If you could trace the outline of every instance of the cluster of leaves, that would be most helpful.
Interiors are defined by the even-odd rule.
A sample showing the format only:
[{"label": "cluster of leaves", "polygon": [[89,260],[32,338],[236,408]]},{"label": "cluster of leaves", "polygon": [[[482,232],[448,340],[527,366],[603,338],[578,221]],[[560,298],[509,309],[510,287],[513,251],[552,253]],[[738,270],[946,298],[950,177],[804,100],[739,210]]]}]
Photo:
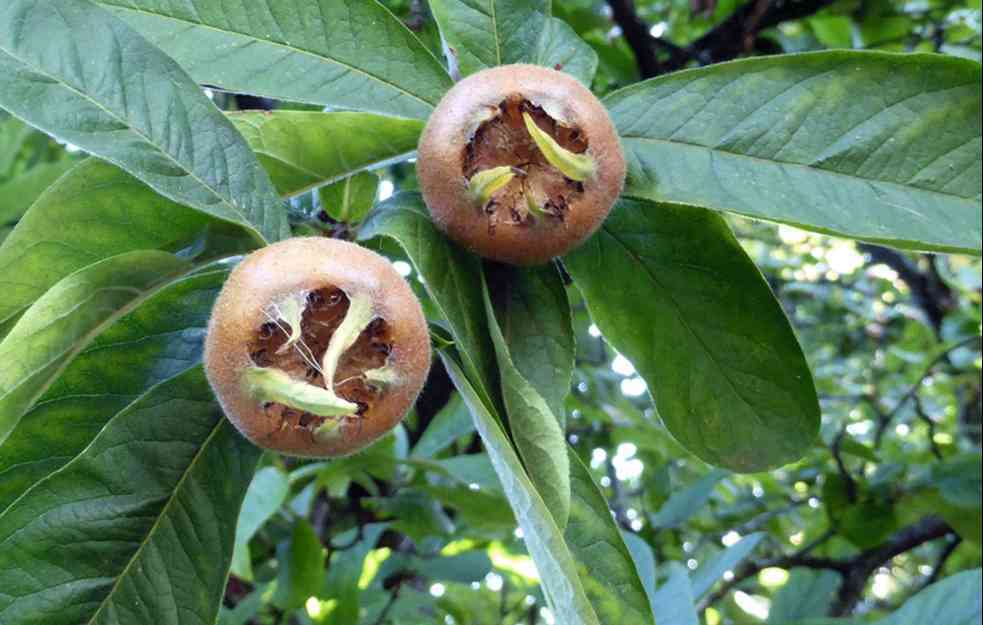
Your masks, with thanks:
[{"label": "cluster of leaves", "polygon": [[[868,47],[885,11],[905,18],[903,46],[972,55],[979,48],[978,7],[834,6],[718,49],[712,35],[746,7],[655,4],[610,2],[618,27],[592,2],[434,0],[384,5],[364,0],[235,4],[212,0],[181,6],[161,0],[11,0],[0,8],[0,106],[11,113],[0,120],[0,475],[0,619],[5,623],[453,623],[674,624],[925,623],[928,614],[962,624],[980,613],[980,69],[974,61],[940,56],[900,56],[842,51],[714,65],[634,84],[638,76],[762,49],[761,39],[785,51],[835,47],[844,27]],[[238,255],[293,233],[353,237],[390,255],[422,298],[441,358],[416,409],[396,431],[362,454],[329,463],[262,455],[226,423],[200,371],[201,343],[211,304]],[[626,194],[596,237],[558,264],[527,270],[488,265],[450,243],[432,226],[416,187],[412,156],[426,117],[457,75],[520,60],[564,69],[605,95],[631,165]],[[647,19],[671,36],[651,59],[630,33]],[[963,255],[940,257],[889,250],[870,243]]]}]

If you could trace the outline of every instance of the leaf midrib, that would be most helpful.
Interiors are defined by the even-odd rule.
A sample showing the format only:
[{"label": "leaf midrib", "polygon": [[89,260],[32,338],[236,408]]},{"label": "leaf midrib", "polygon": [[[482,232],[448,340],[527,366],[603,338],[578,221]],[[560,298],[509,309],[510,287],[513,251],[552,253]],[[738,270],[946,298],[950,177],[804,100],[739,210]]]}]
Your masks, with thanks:
[{"label": "leaf midrib", "polygon": [[141,542],[123,569],[116,577],[113,586],[100,603],[99,607],[85,623],[85,625],[92,625],[113,596],[118,591],[120,583],[128,574],[132,566],[139,558],[145,548],[158,529],[162,519],[166,517],[171,506],[177,498],[177,494],[181,489],[184,483],[195,467],[213,439],[224,425],[224,418],[219,418],[209,434],[199,447],[191,461],[173,488],[159,514]]},{"label": "leaf midrib", "polygon": [[[189,176],[196,181],[223,205],[231,209],[232,214],[237,215],[240,220],[239,225],[246,227],[265,244],[268,243],[265,237],[238,208],[204,181],[192,170],[179,161],[172,155],[164,150],[140,130],[134,126],[125,118],[118,115],[87,94],[77,89],[60,78],[56,77],[19,57],[0,45],[1,51],[38,74],[45,77],[89,102],[123,125],[131,132],[153,147],[156,152],[163,155]],[[99,156],[125,170],[124,163],[114,157],[99,155]],[[180,203],[186,203],[184,198],[170,198]],[[274,191],[273,196],[277,197]]]},{"label": "leaf midrib", "polygon": [[913,190],[950,197],[965,202],[972,203],[976,198],[934,189],[929,189],[912,185],[846,173],[802,163],[761,157],[724,149],[719,147],[678,140],[637,135],[621,135],[623,140],[672,145],[681,145],[689,147],[698,148],[714,153],[718,153],[737,158],[759,162],[774,166],[788,167],[807,170],[812,173],[846,178],[852,180],[865,182],[871,184],[883,185],[902,188],[907,192]]},{"label": "leaf midrib", "polygon": [[101,0],[96,1],[122,11],[128,11],[148,15],[158,19],[169,20],[194,27],[209,30],[225,35],[231,35],[240,36],[253,41],[279,48],[334,64],[354,73],[363,75],[395,90],[433,109],[435,104],[377,75],[337,59],[319,53],[276,41],[260,38],[252,34],[234,30],[220,28],[212,25],[131,6],[124,6],[107,2]]}]

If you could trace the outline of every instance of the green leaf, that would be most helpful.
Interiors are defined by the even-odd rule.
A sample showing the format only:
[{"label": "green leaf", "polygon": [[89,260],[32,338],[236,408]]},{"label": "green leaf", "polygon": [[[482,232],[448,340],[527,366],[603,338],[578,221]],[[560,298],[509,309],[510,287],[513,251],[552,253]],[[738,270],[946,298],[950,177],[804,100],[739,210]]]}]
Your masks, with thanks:
[{"label": "green leaf", "polygon": [[499,324],[516,369],[545,400],[562,427],[565,422],[565,399],[570,389],[576,348],[569,302],[561,276],[554,266],[516,268],[497,264],[494,270],[487,272],[488,279]]},{"label": "green leaf", "polygon": [[4,267],[0,282],[4,295],[0,302],[0,322],[12,318],[59,281],[73,272],[114,255],[140,250],[164,250],[199,260],[248,250],[254,242],[239,229],[168,200],[122,170],[96,159],[87,159],[56,182],[34,204],[0,248],[0,267]]},{"label": "green leaf", "polygon": [[527,548],[537,567],[543,588],[558,622],[567,625],[601,625],[599,620],[586,596],[578,574],[578,566],[550,512],[526,474],[519,459],[495,416],[489,412],[481,397],[468,381],[463,370],[451,357],[442,351],[440,355],[451,378],[470,410],[483,441],[521,528]]},{"label": "green leaf", "polygon": [[162,625],[204,625],[213,623],[224,590],[239,507],[258,457],[258,449],[246,442],[222,416],[200,367],[161,385],[113,418],[80,456],[30,489],[0,516],[0,609],[6,625],[53,625],[158,623]]},{"label": "green leaf", "polygon": [[189,263],[168,253],[156,251],[142,251],[121,254],[96,263],[64,278],[34,303],[19,320],[0,344],[0,444],[5,440],[24,414],[59,375],[70,361],[105,327],[140,304],[163,283],[188,270]]},{"label": "green leaf", "polygon": [[174,281],[104,330],[68,364],[64,371],[24,416],[0,448],[0,511],[30,486],[63,466],[83,450],[112,417],[150,388],[200,363],[205,332],[212,305],[227,276],[227,269],[222,268],[202,272]]},{"label": "green leaf", "polygon": [[379,178],[375,173],[361,172],[318,190],[318,198],[320,206],[331,218],[339,222],[351,224],[356,224],[362,221],[371,209],[374,204],[379,184]]},{"label": "green leaf", "polygon": [[181,64],[199,83],[210,84],[226,90],[300,102],[425,119],[452,82],[441,64],[406,26],[376,0],[313,0],[297,3],[272,0],[244,3],[229,3],[224,0],[197,0],[194,5],[176,4],[168,0],[99,0]]},{"label": "green leaf", "polygon": [[44,191],[66,172],[79,162],[74,159],[66,159],[58,161],[38,164],[27,171],[0,185],[0,224],[12,224],[18,220]]},{"label": "green leaf", "polygon": [[420,194],[402,192],[376,208],[360,228],[359,239],[364,241],[377,237],[386,237],[394,240],[404,249],[419,274],[423,277],[426,290],[442,317],[446,320],[458,350],[464,360],[469,379],[476,384],[486,406],[494,406],[492,390],[498,386],[494,377],[496,355],[489,336],[482,292],[481,264],[477,258],[451,242],[435,228]]},{"label": "green leaf", "polygon": [[666,529],[678,527],[686,522],[706,504],[718,482],[729,474],[726,470],[714,469],[684,490],[673,493],[659,511],[651,516],[650,520],[654,528]]},{"label": "green leaf", "polygon": [[814,443],[819,427],[819,406],[808,365],[785,314],[766,283],[722,219],[712,211],[633,200],[621,200],[596,235],[564,261],[587,302],[591,316],[609,342],[632,361],[656,398],[660,417],[676,439],[699,458],[740,472],[763,470],[795,460]]},{"label": "green leaf", "polygon": [[733,569],[750,554],[753,549],[759,544],[766,534],[759,532],[744,537],[735,544],[705,560],[693,574],[691,580],[693,597],[698,600],[711,590],[715,583],[724,576],[725,572]]},{"label": "green leaf", "polygon": [[249,580],[253,578],[248,546],[249,542],[259,529],[276,513],[286,500],[290,487],[288,476],[280,467],[268,466],[256,472],[246,492],[236,529],[233,560],[232,561],[232,573],[243,579]]},{"label": "green leaf", "polygon": [[841,575],[835,571],[810,569],[799,567],[791,569],[787,582],[774,594],[767,622],[778,624],[791,623],[806,619],[824,616],[835,598],[835,594],[841,583]]},{"label": "green leaf", "polygon": [[278,547],[278,574],[276,591],[273,598],[273,603],[282,610],[288,611],[302,607],[308,598],[315,595],[320,591],[324,577],[325,552],[311,524],[305,519],[297,519],[294,524],[290,538]]},{"label": "green leaf", "polygon": [[656,575],[657,567],[654,553],[651,546],[640,536],[623,530],[622,537],[629,551],[640,582],[643,587],[650,606],[654,605],[656,589]]},{"label": "green leaf", "polygon": [[983,608],[980,588],[983,583],[983,576],[980,569],[958,573],[933,584],[918,593],[891,615],[877,622],[877,625],[923,625],[929,623],[933,625],[973,625],[979,622]]},{"label": "green leaf", "polygon": [[379,167],[408,157],[414,153],[423,125],[422,121],[365,113],[342,112],[264,111],[248,111],[229,114],[229,118],[243,135],[270,176],[278,192],[286,198],[313,188],[338,181],[358,172]]},{"label": "green leaf", "polygon": [[455,394],[434,417],[410,453],[411,458],[430,458],[442,450],[448,447],[457,439],[474,431],[474,426],[469,412],[459,395]]},{"label": "green leaf", "polygon": [[498,359],[502,395],[508,416],[508,422],[514,443],[534,485],[560,529],[566,528],[570,508],[570,468],[564,433],[557,418],[538,391],[523,376],[514,365],[507,344],[497,321],[488,290],[484,289],[484,295],[489,328]]},{"label": "green leaf", "polygon": [[564,538],[578,564],[578,569],[586,594],[599,618],[603,623],[638,624],[653,624],[652,609],[645,588],[636,568],[632,556],[612,515],[606,499],[593,480],[590,471],[572,449],[568,448],[572,496],[569,521],[564,532]]},{"label": "green leaf", "polygon": [[0,110],[0,179],[8,177],[20,153],[22,147],[33,131],[28,125]]},{"label": "green leaf", "polygon": [[623,88],[604,99],[622,138],[629,166],[628,195],[728,211],[818,231],[909,248],[981,254],[981,76],[979,63],[946,56],[839,51],[748,59],[673,74]]},{"label": "green leaf", "polygon": [[[332,556],[321,592],[316,595],[327,600],[337,599],[336,606],[330,617],[330,625],[358,625],[359,619],[361,589],[358,584],[363,570],[365,558],[374,547],[383,531],[388,528],[388,523],[369,523],[360,528],[361,534],[354,528],[334,537],[334,544],[353,546],[349,549],[335,551]],[[361,540],[355,541],[361,535]]]},{"label": "green leaf", "polygon": [[38,3],[31,0],[9,0],[0,9],[0,105],[32,125],[120,166],[166,197],[246,228],[260,241],[275,241],[286,233],[285,212],[266,175],[235,128],[182,69],[123,22],[85,0],[60,0],[56,3]]},{"label": "green leaf", "polygon": [[657,625],[699,625],[699,621],[694,605],[694,597],[689,577],[685,566],[678,562],[670,562],[660,568],[668,577],[658,589],[652,603],[655,613]]},{"label": "green leaf", "polygon": [[589,86],[597,66],[597,55],[565,22],[550,16],[550,0],[431,0],[430,5],[445,40],[452,51],[461,75],[465,76],[485,68],[514,63],[531,63],[565,70]]}]

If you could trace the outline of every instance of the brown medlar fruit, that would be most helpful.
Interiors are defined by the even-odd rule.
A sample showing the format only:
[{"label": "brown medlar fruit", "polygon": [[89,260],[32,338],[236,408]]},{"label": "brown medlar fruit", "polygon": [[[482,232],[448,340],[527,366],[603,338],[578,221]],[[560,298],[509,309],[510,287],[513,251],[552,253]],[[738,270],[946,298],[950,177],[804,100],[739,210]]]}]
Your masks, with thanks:
[{"label": "brown medlar fruit", "polygon": [[422,191],[435,223],[453,239],[482,256],[518,265],[542,264],[575,248],[599,228],[622,189],[625,176],[625,162],[618,136],[605,108],[589,90],[567,74],[540,66],[517,64],[483,70],[462,80],[445,95],[429,119],[418,146],[417,170]]},{"label": "brown medlar fruit", "polygon": [[427,377],[431,356],[427,325],[420,304],[407,283],[384,257],[346,241],[323,238],[296,238],[270,245],[247,256],[231,273],[214,306],[205,341],[204,363],[207,377],[230,421],[248,438],[260,447],[298,456],[331,457],[356,452],[396,426],[417,397]]}]

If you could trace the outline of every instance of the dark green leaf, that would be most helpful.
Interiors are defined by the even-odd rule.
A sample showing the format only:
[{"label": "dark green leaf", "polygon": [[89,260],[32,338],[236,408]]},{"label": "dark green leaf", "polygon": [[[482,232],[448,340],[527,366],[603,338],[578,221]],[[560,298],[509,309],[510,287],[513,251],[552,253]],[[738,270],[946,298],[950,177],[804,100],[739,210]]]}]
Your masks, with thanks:
[{"label": "dark green leaf", "polygon": [[318,190],[318,197],[321,208],[333,219],[339,222],[351,224],[356,224],[362,221],[374,204],[379,184],[379,177],[375,174],[367,172],[361,172]]},{"label": "dark green leaf", "polygon": [[349,109],[355,109],[425,119],[452,82],[443,67],[407,27],[375,0],[312,0],[298,3],[267,0],[245,3],[229,3],[224,0],[198,0],[193,7],[164,0],[100,0],[186,68],[196,81],[236,92]]},{"label": "dark green leaf", "polygon": [[0,444],[5,440],[24,414],[59,375],[71,360],[105,327],[140,304],[164,283],[189,269],[189,263],[171,254],[157,251],[141,251],[117,255],[89,266],[61,280],[31,306],[0,343]]},{"label": "dark green leaf", "polygon": [[523,377],[514,364],[491,303],[490,296],[486,288],[484,295],[489,328],[498,359],[502,395],[508,416],[508,421],[513,440],[532,481],[560,529],[565,529],[570,511],[570,469],[564,433],[557,418],[538,391]]},{"label": "dark green leaf", "polygon": [[569,449],[572,495],[569,521],[564,532],[564,537],[577,564],[584,589],[600,620],[605,623],[618,623],[624,625],[653,624],[652,609],[647,594],[632,557],[602,493],[594,482],[590,472],[573,450]]},{"label": "dark green leaf", "polygon": [[163,625],[210,625],[214,621],[225,585],[239,507],[258,457],[258,449],[246,442],[222,416],[200,367],[161,385],[113,418],[84,452],[60,470],[32,487],[0,516],[0,609],[6,625],[53,625],[153,623]]},{"label": "dark green leaf", "polygon": [[150,388],[198,364],[201,358],[203,338],[213,302],[227,275],[226,269],[218,269],[182,278],[169,285],[111,325],[82,350],[24,417],[0,448],[0,511],[34,483],[63,466],[84,449],[112,417]]},{"label": "dark green leaf", "polygon": [[729,211],[819,231],[904,247],[981,254],[981,76],[979,63],[944,56],[839,51],[749,59],[671,74],[622,89],[605,100],[623,140],[629,165],[628,194],[665,202],[675,202]]},{"label": "dark green leaf", "polygon": [[368,218],[359,230],[359,239],[366,240],[381,236],[393,239],[404,249],[417,271],[424,278],[426,289],[438,310],[448,324],[457,348],[461,354],[470,380],[476,384],[486,406],[493,406],[492,390],[496,388],[494,377],[495,352],[489,337],[482,293],[481,265],[477,258],[451,242],[434,227],[420,194],[401,193],[379,206]]},{"label": "dark green leaf", "polygon": [[514,63],[531,63],[564,70],[589,86],[597,66],[597,55],[567,24],[550,16],[549,0],[431,0],[430,7],[463,77],[485,68]]},{"label": "dark green leaf", "polygon": [[574,363],[575,343],[570,306],[562,279],[555,267],[550,265],[520,269],[499,265],[487,273],[498,320],[515,368],[543,397],[562,427],[565,422],[565,399],[569,392]]},{"label": "dark green leaf", "polygon": [[490,413],[480,396],[469,383],[461,367],[443,351],[441,357],[451,378],[471,411],[480,434],[524,535],[526,545],[537,567],[546,594],[558,622],[568,625],[601,625],[599,620],[586,596],[577,571],[577,566],[555,521],[526,474],[519,459],[495,416]]},{"label": "dark green leaf", "polygon": [[430,458],[440,451],[446,448],[459,438],[474,431],[474,426],[470,414],[459,395],[455,394],[434,417],[412,450],[411,457],[416,458]]},{"label": "dark green leaf", "polygon": [[261,241],[275,241],[286,233],[285,212],[266,175],[240,135],[179,66],[118,19],[85,0],[61,0],[57,3],[11,0],[0,7],[0,104],[26,122],[120,166],[165,196],[219,218],[245,227]]},{"label": "dark green leaf", "polygon": [[74,168],[46,191],[31,208],[0,248],[0,267],[4,267],[0,282],[4,295],[0,302],[0,321],[12,318],[59,281],[73,272],[114,255],[133,251],[155,249],[167,251],[198,260],[248,250],[252,242],[241,230],[168,200],[120,169],[95,159],[89,159]]},{"label": "dark green leaf", "polygon": [[374,168],[406,158],[414,152],[423,126],[421,121],[366,113],[341,112],[263,111],[247,111],[229,114],[229,118],[243,135],[268,173],[281,196],[290,197],[310,189],[341,180],[361,171]]},{"label": "dark green leaf", "polygon": [[712,211],[633,200],[620,200],[600,231],[582,247],[566,258],[566,265],[587,302],[592,318],[610,343],[632,361],[657,400],[658,414],[676,439],[702,460],[743,472],[762,470],[795,460],[814,443],[819,427],[819,406],[809,368],[785,314],[766,283],[722,219]]},{"label": "dark green leaf", "polygon": [[362,534],[353,529],[334,537],[333,542],[338,545],[353,545],[348,549],[335,551],[331,558],[322,591],[317,595],[327,600],[336,599],[335,609],[331,613],[330,625],[358,625],[361,589],[358,584],[363,571],[365,558],[374,547],[383,531],[388,527],[388,523],[370,523],[361,528]]},{"label": "dark green leaf", "polygon": [[298,519],[294,524],[290,538],[278,547],[278,574],[276,591],[272,600],[275,605],[281,609],[289,611],[303,606],[308,598],[315,595],[320,591],[324,577],[325,552],[311,524],[306,519]]},{"label": "dark green leaf", "polygon": [[38,198],[44,190],[51,186],[54,182],[79,161],[72,159],[63,159],[55,162],[39,164],[26,172],[0,185],[0,225],[12,224],[18,220]]}]

